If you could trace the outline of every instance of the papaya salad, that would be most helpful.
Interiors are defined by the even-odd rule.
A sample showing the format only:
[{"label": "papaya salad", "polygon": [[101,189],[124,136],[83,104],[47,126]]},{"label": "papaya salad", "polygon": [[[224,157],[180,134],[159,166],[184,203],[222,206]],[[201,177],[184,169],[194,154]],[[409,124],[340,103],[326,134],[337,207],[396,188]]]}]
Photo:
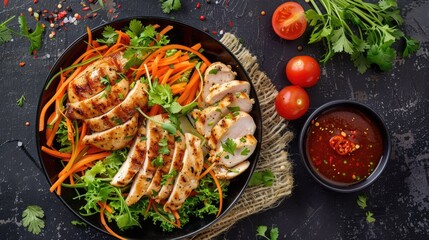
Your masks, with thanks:
[{"label": "papaya salad", "polygon": [[254,135],[257,126],[249,114],[255,101],[249,97],[250,83],[236,79],[237,74],[230,66],[220,62],[211,63],[204,55],[204,50],[199,43],[192,46],[171,43],[168,34],[173,26],[144,25],[138,20],[131,20],[125,29],[115,29],[110,26],[105,27],[101,38],[93,39],[91,30],[87,28],[87,49],[69,66],[64,66],[47,82],[47,87],[54,82],[59,82],[53,95],[41,108],[38,129],[45,134],[46,142],[41,143],[41,151],[55,158],[64,167],[52,181],[50,191],[60,195],[63,188],[72,188],[76,193],[75,199],[84,203],[78,212],[83,216],[98,215],[103,226],[113,236],[121,238],[121,233],[113,231],[109,225],[115,224],[121,232],[134,227],[142,227],[143,220],[151,221],[165,232],[181,228],[193,218],[218,217],[222,211],[223,200],[227,193],[229,181],[243,172],[250,166],[249,158],[256,149],[257,141]]}]

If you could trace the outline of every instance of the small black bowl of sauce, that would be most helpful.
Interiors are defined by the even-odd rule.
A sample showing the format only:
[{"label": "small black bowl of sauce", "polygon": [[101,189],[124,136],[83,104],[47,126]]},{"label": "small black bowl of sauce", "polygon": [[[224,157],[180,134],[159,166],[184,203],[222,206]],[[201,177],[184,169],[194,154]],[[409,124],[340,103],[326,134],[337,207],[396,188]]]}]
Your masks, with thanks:
[{"label": "small black bowl of sauce", "polygon": [[390,138],[386,127],[380,116],[370,108],[360,103],[349,100],[337,100],[325,104],[315,110],[307,120],[301,132],[299,142],[300,152],[306,167],[314,178],[324,186],[332,190],[345,193],[358,191],[368,186],[376,180],[384,169],[389,158],[391,149]]}]

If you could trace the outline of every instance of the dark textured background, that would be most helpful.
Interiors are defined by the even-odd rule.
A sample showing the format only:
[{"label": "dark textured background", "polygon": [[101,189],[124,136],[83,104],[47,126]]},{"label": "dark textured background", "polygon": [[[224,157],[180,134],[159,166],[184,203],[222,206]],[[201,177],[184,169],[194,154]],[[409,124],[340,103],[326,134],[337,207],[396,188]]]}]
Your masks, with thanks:
[{"label": "dark textured background", "polygon": [[[392,71],[383,73],[373,69],[362,75],[358,73],[346,57],[337,56],[322,68],[322,78],[316,86],[308,90],[311,98],[310,112],[325,102],[336,99],[353,99],[368,105],[378,112],[385,120],[391,134],[393,147],[390,161],[384,173],[372,186],[360,192],[351,194],[338,194],[325,189],[318,185],[305,170],[300,158],[295,140],[288,148],[294,167],[295,187],[292,195],[275,208],[239,221],[221,238],[234,239],[254,239],[257,225],[278,226],[281,238],[294,239],[429,239],[429,233],[429,135],[429,2],[425,0],[398,0],[405,23],[403,30],[409,35],[421,41],[421,49],[409,59],[398,58]],[[57,31],[57,37],[53,40],[48,38],[49,31],[45,35],[43,45],[36,58],[28,54],[28,42],[16,36],[13,41],[0,46],[0,118],[0,230],[3,239],[109,239],[107,235],[90,228],[79,228],[69,223],[77,218],[64,207],[56,196],[48,191],[49,186],[44,175],[17,144],[22,141],[25,150],[38,161],[35,139],[35,127],[37,102],[50,68],[68,45],[84,33],[87,25],[92,28],[112,20],[112,16],[117,14],[118,18],[133,16],[167,16],[161,12],[158,0],[136,1],[115,0],[121,7],[112,14],[107,13],[108,7],[98,12],[98,17],[80,21],[78,25],[68,25]],[[221,32],[231,32],[242,38],[246,46],[257,56],[262,69],[271,77],[278,89],[289,84],[285,77],[284,68],[287,62],[292,56],[303,54],[319,57],[324,52],[321,44],[306,46],[309,32],[297,41],[284,41],[275,35],[271,27],[271,16],[274,9],[284,1],[213,0],[208,5],[204,0],[196,1],[182,0],[183,7],[179,12],[168,15],[180,21],[201,29],[207,28],[216,38],[221,38]],[[38,237],[28,232],[22,226],[21,212],[30,204],[40,205],[45,211],[46,226]],[[32,0],[21,1],[11,0],[7,9],[0,5],[0,21],[5,21],[10,15],[27,14],[27,8],[53,10],[59,1],[40,1],[35,5]],[[365,212],[356,205],[356,197],[362,193],[368,196],[368,210],[373,212],[377,222],[368,225],[365,219]],[[63,7],[71,5],[74,12],[84,13],[78,1],[62,1]],[[297,137],[304,120],[298,120],[288,124]],[[23,93],[27,99],[22,109],[16,105],[16,101]],[[19,29],[16,18],[9,26]],[[17,66],[21,60],[27,62],[25,67]],[[301,53],[296,50],[299,44],[305,48]],[[34,19],[28,18],[29,25],[34,26]],[[205,21],[198,20],[200,15],[206,16]],[[299,1],[306,8],[310,7],[303,1]],[[201,2],[201,8],[196,9],[197,2]],[[260,11],[265,11],[266,15],[262,16]],[[24,126],[28,120],[31,126]]]}]

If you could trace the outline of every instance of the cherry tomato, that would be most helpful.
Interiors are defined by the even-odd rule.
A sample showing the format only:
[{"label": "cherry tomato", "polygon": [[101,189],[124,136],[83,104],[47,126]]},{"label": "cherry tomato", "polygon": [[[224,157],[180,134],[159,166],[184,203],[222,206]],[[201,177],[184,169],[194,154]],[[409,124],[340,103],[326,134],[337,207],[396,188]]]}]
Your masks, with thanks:
[{"label": "cherry tomato", "polygon": [[300,37],[306,30],[307,22],[305,15],[304,10],[301,5],[295,2],[286,2],[277,7],[272,17],[272,26],[276,34],[282,38],[289,40],[294,40]]},{"label": "cherry tomato", "polygon": [[318,81],[320,77],[320,72],[321,72],[319,64],[313,57],[307,56],[296,56],[289,60],[286,66],[286,74],[288,79],[292,84],[297,85],[303,87],[310,87],[315,85]]},{"label": "cherry tomato", "polygon": [[305,114],[308,110],[310,101],[307,93],[304,89],[299,86],[292,85],[294,86],[288,86],[282,89],[277,96],[275,102],[275,106],[277,111],[279,115],[288,120],[294,120],[299,118]]}]

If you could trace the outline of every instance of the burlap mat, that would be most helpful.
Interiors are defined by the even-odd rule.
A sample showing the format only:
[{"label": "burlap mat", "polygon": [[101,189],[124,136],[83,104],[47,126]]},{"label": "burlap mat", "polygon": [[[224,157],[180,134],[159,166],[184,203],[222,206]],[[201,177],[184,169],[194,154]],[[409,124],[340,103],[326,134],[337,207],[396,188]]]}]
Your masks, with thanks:
[{"label": "burlap mat", "polygon": [[260,104],[262,115],[262,142],[260,158],[255,171],[270,169],[276,177],[273,186],[267,187],[260,186],[247,188],[241,197],[232,209],[223,217],[209,228],[193,238],[195,239],[210,239],[224,232],[236,222],[241,219],[261,211],[278,206],[281,200],[286,196],[290,195],[293,187],[292,166],[288,159],[287,153],[284,148],[293,139],[293,133],[288,131],[286,123],[283,119],[276,114],[274,103],[275,98],[278,93],[268,76],[260,70],[257,62],[257,58],[248,51],[233,34],[225,33],[220,41],[231,50],[241,63],[247,72],[256,90]]}]

